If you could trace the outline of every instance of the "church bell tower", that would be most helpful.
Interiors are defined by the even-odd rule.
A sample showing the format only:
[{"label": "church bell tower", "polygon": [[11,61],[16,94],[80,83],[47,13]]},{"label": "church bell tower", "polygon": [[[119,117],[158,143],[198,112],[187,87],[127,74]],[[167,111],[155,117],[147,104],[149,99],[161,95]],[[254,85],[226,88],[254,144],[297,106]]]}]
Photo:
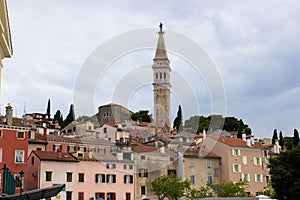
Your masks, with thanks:
[{"label": "church bell tower", "polygon": [[157,127],[166,127],[170,128],[170,119],[171,115],[170,110],[170,90],[171,86],[170,81],[170,74],[171,70],[170,66],[170,62],[168,58],[164,39],[164,35],[163,26],[161,22],[159,26],[160,29],[158,33],[158,41],[155,56],[153,60],[153,64],[152,67],[153,71],[154,105],[154,112],[155,122]]}]

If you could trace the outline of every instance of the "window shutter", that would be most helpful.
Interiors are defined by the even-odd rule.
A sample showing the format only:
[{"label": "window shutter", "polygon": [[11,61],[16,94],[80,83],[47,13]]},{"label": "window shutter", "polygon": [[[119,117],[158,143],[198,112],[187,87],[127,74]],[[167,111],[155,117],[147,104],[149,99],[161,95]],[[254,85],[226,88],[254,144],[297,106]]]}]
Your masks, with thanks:
[{"label": "window shutter", "polygon": [[116,183],[116,175],[113,175],[113,183]]},{"label": "window shutter", "polygon": [[254,165],[257,165],[257,161],[256,157],[253,158],[254,162]]},{"label": "window shutter", "polygon": [[238,165],[239,172],[241,172],[241,165]]},{"label": "window shutter", "polygon": [[255,182],[257,182],[257,174],[255,174]]},{"label": "window shutter", "polygon": [[260,174],[261,178],[260,180],[262,180],[259,182],[263,182],[263,176],[264,175]]},{"label": "window shutter", "polygon": [[243,182],[244,180],[244,173],[241,173],[241,178]]},{"label": "window shutter", "polygon": [[259,165],[262,165],[262,160],[259,156]]},{"label": "window shutter", "polygon": [[232,149],[232,155],[235,155],[235,151],[236,150]]},{"label": "window shutter", "polygon": [[133,183],[133,176],[130,176],[130,183]]},{"label": "window shutter", "polygon": [[126,181],[126,176],[128,175],[124,175],[124,184],[128,183]]},{"label": "window shutter", "polygon": [[240,155],[240,150],[238,150],[238,155]]},{"label": "window shutter", "polygon": [[98,183],[98,175],[96,173],[95,178],[95,182]]},{"label": "window shutter", "polygon": [[250,183],[250,174],[248,174],[248,180]]},{"label": "window shutter", "polygon": [[232,165],[232,169],[234,173],[235,171],[235,167],[234,166],[236,165]]}]

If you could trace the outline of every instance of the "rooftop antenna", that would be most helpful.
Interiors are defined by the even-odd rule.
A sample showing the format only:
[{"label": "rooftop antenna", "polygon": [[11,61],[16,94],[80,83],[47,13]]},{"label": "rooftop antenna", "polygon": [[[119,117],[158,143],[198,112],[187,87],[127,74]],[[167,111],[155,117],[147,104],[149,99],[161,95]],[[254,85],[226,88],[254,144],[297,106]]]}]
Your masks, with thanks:
[{"label": "rooftop antenna", "polygon": [[24,106],[23,115],[27,114],[26,113],[26,102],[24,102]]}]

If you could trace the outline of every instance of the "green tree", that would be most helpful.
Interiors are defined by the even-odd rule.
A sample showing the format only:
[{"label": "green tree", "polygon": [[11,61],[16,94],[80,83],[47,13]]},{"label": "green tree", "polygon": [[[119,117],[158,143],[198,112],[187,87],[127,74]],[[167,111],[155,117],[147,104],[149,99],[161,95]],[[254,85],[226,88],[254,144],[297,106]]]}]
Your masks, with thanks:
[{"label": "green tree", "polygon": [[53,123],[59,122],[58,123],[61,128],[63,125],[63,115],[62,115],[60,110],[57,110],[53,118]]},{"label": "green tree", "polygon": [[278,140],[277,128],[276,130],[275,128],[273,133],[272,140],[272,144],[275,144],[275,141]]},{"label": "green tree", "polygon": [[294,129],[294,133],[293,142],[294,147],[296,147],[299,143],[299,134],[297,130],[298,129]]},{"label": "green tree", "polygon": [[270,159],[269,167],[270,169],[270,174],[272,177],[272,187],[274,188],[276,195],[274,196],[280,200],[288,199],[289,200],[295,200],[299,199],[300,193],[300,172],[299,168],[300,164],[300,144],[294,148],[285,152],[280,152],[279,156],[272,159]]},{"label": "green tree", "polygon": [[178,133],[182,131],[182,125],[183,127],[182,118],[182,112],[180,104],[178,108],[177,116],[174,121],[173,124],[173,128],[177,128],[176,129]]},{"label": "green tree", "polygon": [[208,183],[206,186],[201,186],[201,187],[197,189],[193,188],[194,189],[188,189],[186,192],[185,198],[191,200],[197,199],[199,198],[203,198],[212,197],[212,192],[211,194],[212,189]]},{"label": "green tree", "polygon": [[287,150],[291,150],[293,147],[293,137],[284,137],[284,146],[285,146]]},{"label": "green tree", "polygon": [[149,115],[149,111],[147,110],[141,110],[132,114],[131,115],[131,119],[135,121],[140,120],[138,121],[147,122],[151,122],[151,115]]},{"label": "green tree", "polygon": [[155,179],[151,182],[152,187],[152,191],[157,195],[159,199],[164,196],[170,196],[172,200],[173,199],[177,200],[181,197],[185,195],[184,194],[190,187],[190,181],[188,180],[182,181],[182,179],[177,177],[175,177],[177,176],[173,174],[169,176],[165,175],[159,177]]},{"label": "green tree", "polygon": [[75,115],[74,106],[72,103],[70,106],[69,112],[66,118],[63,123],[63,127],[61,128],[63,128],[69,124],[70,123],[74,121],[75,121]]},{"label": "green tree", "polygon": [[281,130],[279,133],[279,144],[281,147],[282,149],[284,146],[284,140],[283,135]]},{"label": "green tree", "polygon": [[48,99],[47,110],[47,114],[50,118],[51,114],[51,110],[50,103],[50,99]]},{"label": "green tree", "polygon": [[250,196],[246,193],[245,188],[247,185],[244,181],[240,181],[235,183],[231,181],[230,182],[226,182],[224,181],[220,184],[211,184],[211,187],[213,190],[218,192],[218,197],[245,197]]}]

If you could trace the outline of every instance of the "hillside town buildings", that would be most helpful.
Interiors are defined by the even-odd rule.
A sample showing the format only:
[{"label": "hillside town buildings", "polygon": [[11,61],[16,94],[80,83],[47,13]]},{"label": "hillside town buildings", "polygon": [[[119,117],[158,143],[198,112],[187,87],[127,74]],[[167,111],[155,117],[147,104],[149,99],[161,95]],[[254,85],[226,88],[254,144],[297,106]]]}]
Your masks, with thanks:
[{"label": "hillside town buildings", "polygon": [[[255,195],[261,192],[266,188],[269,177],[266,167],[266,158],[273,153],[279,153],[280,149],[278,145],[271,148],[264,146],[262,142],[256,141],[251,137],[235,138],[234,134],[220,130],[221,136],[209,131],[196,134],[184,130],[180,132],[171,128],[170,109],[170,74],[171,70],[164,39],[164,32],[160,24],[157,47],[153,61],[153,70],[154,122],[131,121],[130,116],[133,112],[120,105],[112,103],[100,106],[96,115],[100,126],[96,127],[91,121],[72,122],[62,129],[51,118],[48,113],[37,113],[25,114],[23,118],[13,118],[11,105],[6,106],[6,115],[0,117],[0,167],[7,166],[17,180],[16,192],[25,191],[47,188],[59,184],[64,184],[64,190],[50,199],[83,200],[97,200],[101,199],[114,200],[157,199],[157,195],[153,194],[151,182],[160,176],[174,174],[179,177],[190,180],[192,188],[198,188],[209,183],[220,183],[224,181],[232,181],[237,182],[243,179],[250,186],[245,189],[251,195]],[[21,171],[25,172],[24,179],[19,175]],[[0,192],[2,191],[3,178],[0,178],[1,183]]]}]

